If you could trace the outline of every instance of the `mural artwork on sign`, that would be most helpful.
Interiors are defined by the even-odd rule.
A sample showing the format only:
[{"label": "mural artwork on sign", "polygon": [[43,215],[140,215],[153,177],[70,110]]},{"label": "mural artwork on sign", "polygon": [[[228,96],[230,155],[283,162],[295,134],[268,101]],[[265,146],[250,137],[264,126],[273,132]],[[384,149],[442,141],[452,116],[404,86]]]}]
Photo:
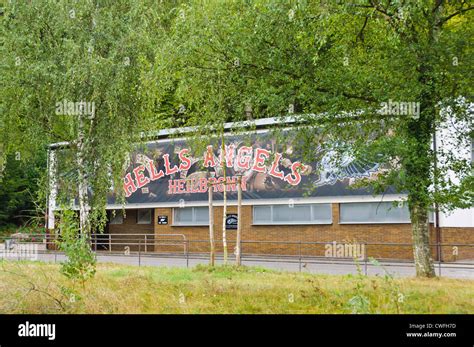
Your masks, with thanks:
[{"label": "mural artwork on sign", "polygon": [[[183,199],[187,201],[206,201],[209,187],[212,187],[216,199],[222,198],[222,192],[226,188],[230,199],[236,199],[238,176],[242,177],[241,184],[244,199],[258,199],[287,198],[309,196],[327,196],[371,194],[366,189],[347,189],[358,178],[375,176],[380,169],[378,164],[355,159],[347,155],[336,165],[332,158],[336,154],[332,151],[318,151],[313,162],[303,162],[302,157],[292,145],[278,146],[278,141],[268,133],[252,135],[250,141],[244,141],[240,136],[225,136],[225,159],[220,142],[209,144],[202,153],[196,154],[185,140],[167,140],[148,143],[145,148],[132,153],[128,169],[123,181],[123,189],[128,203],[177,202]],[[226,184],[224,184],[223,163],[226,169]],[[109,197],[109,203],[113,203],[115,198]]]}]

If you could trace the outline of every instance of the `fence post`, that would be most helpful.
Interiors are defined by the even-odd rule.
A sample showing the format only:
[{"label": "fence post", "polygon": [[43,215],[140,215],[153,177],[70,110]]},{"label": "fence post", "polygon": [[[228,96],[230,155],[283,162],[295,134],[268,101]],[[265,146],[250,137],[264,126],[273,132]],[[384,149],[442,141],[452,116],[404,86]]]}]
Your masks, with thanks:
[{"label": "fence post", "polygon": [[243,258],[244,258],[243,256],[242,239],[241,238],[240,243],[239,247],[240,245],[240,250],[241,254],[240,255],[240,261],[242,266],[243,262]]},{"label": "fence post", "polygon": [[188,269],[189,265],[189,240],[186,239],[186,244],[185,242],[186,251],[185,249],[186,255],[186,266]]},{"label": "fence post", "polygon": [[364,258],[365,276],[369,275],[368,274],[368,259],[367,244],[364,244]]},{"label": "fence post", "polygon": [[439,277],[441,277],[441,256],[442,252],[441,249],[441,245],[438,241],[438,267]]},{"label": "fence post", "polygon": [[109,253],[113,252],[112,251],[111,244],[111,234],[109,233],[108,237],[109,235]]},{"label": "fence post", "polygon": [[300,239],[299,244],[299,272],[301,272],[302,268],[302,263],[301,265],[302,257],[302,242]]},{"label": "fence post", "polygon": [[147,234],[145,234],[145,254],[147,251]]},{"label": "fence post", "polygon": [[139,238],[139,243],[138,258],[138,265],[141,266],[141,241]]}]

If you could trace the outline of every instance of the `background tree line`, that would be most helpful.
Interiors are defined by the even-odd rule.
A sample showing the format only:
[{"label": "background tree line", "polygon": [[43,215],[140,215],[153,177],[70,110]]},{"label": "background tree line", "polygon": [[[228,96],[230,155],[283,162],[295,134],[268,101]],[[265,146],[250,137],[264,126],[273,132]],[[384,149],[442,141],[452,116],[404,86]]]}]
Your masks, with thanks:
[{"label": "background tree line", "polygon": [[[105,220],[105,200],[112,176],[116,188],[120,186],[125,158],[133,143],[146,139],[141,135],[151,130],[192,125],[205,129],[215,129],[227,121],[280,116],[297,113],[304,129],[308,158],[321,142],[345,143],[334,151],[375,160],[392,168],[376,180],[362,183],[382,194],[389,186],[408,193],[407,202],[411,217],[417,275],[434,276],[430,248],[428,215],[436,205],[443,210],[473,206],[472,166],[470,162],[440,148],[433,150],[432,139],[436,131],[453,122],[461,126],[453,138],[456,148],[467,147],[472,135],[472,74],[473,5],[466,1],[425,0],[412,2],[393,0],[357,0],[345,2],[305,0],[284,2],[267,0],[249,1],[90,1],[70,1],[49,2],[45,1],[11,2],[2,9],[0,136],[4,156],[19,151],[26,160],[44,155],[47,142],[68,141],[72,144],[70,162],[71,175],[85,218],[80,224],[83,231],[102,226]],[[94,117],[73,117],[55,114],[55,103],[65,100],[95,102],[97,111]],[[379,114],[380,104],[388,101],[420,103],[420,115]],[[87,195],[87,186],[95,193]],[[452,180],[448,172],[460,180]]]}]

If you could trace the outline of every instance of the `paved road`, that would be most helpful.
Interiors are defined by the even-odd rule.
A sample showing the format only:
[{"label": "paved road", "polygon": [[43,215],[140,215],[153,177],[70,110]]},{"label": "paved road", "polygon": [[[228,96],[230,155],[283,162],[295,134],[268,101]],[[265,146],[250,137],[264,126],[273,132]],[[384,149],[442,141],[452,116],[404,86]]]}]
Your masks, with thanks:
[{"label": "paved road", "polygon": [[[127,265],[148,266],[188,267],[193,267],[199,264],[208,264],[208,258],[204,255],[194,255],[187,260],[183,255],[143,255],[131,254],[129,255],[102,253],[97,255],[98,262],[107,263],[115,263]],[[357,274],[357,267],[352,261],[336,260],[332,261],[328,259],[320,258],[303,258],[301,262],[301,271],[311,273],[336,274]],[[245,256],[242,261],[243,265],[251,266],[255,266],[284,271],[296,272],[300,271],[300,264],[298,258],[290,257],[279,257]],[[415,276],[415,271],[413,264],[400,262],[381,262],[380,266],[369,263],[366,265],[363,261],[360,265],[361,271],[370,275],[384,275],[386,270],[395,276]],[[441,264],[441,276],[446,277],[470,279],[474,279],[474,262],[469,262]],[[48,262],[60,262],[65,260],[65,255],[58,253],[50,252],[46,254],[39,254],[37,260]],[[435,269],[439,276],[440,267],[436,264]],[[217,261],[218,265],[222,263],[222,258],[218,257]],[[229,259],[232,264],[234,259]]]}]

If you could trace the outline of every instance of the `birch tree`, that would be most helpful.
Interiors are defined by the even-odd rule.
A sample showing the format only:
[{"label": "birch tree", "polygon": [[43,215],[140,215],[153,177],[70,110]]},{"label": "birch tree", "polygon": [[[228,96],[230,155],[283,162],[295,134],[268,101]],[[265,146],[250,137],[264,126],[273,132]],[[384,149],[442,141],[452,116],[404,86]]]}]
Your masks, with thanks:
[{"label": "birch tree", "polygon": [[[268,0],[250,2],[192,2],[180,8],[182,15],[173,21],[168,39],[158,50],[160,63],[155,68],[153,77],[158,81],[155,95],[160,95],[164,86],[172,86],[173,98],[187,105],[188,112],[184,124],[205,126],[213,121],[218,100],[226,121],[245,120],[245,106],[251,104],[254,118],[288,115],[289,104],[307,129],[308,158],[314,157],[314,150],[324,138],[347,144],[340,149],[350,151],[350,155],[376,161],[388,169],[375,180],[360,182],[375,193],[383,194],[390,189],[406,193],[412,226],[413,251],[417,276],[434,277],[433,261],[431,257],[428,216],[435,204],[445,211],[458,207],[473,206],[473,184],[471,163],[440,147],[435,150],[431,147],[434,133],[448,123],[461,124],[460,129],[451,138],[454,148],[467,148],[472,134],[472,82],[469,77],[472,71],[472,45],[467,44],[473,39],[473,6],[467,1],[424,0],[413,2],[376,0],[279,2]],[[414,103],[420,112],[397,112],[383,108],[392,101],[398,103]],[[436,162],[443,157],[443,166],[436,167]]]},{"label": "birch tree", "polygon": [[226,227],[227,205],[227,178],[226,151],[226,147],[224,133],[224,129],[221,138],[221,163],[223,178],[223,200],[222,231],[223,253],[223,257],[224,265],[227,265],[228,257],[227,236]]},{"label": "birch tree", "polygon": [[120,196],[124,163],[133,143],[142,141],[140,134],[151,129],[160,129],[164,122],[157,116],[160,105],[145,104],[147,89],[142,80],[154,62],[154,47],[165,30],[170,16],[174,16],[173,8],[177,3],[161,3],[145,0],[135,2],[121,1],[92,1],[78,2],[64,1],[36,1],[32,2],[14,1],[6,3],[0,14],[2,38],[0,53],[2,72],[0,76],[1,84],[0,142],[4,145],[4,153],[21,152],[24,161],[32,155],[46,155],[47,144],[55,142],[67,142],[70,155],[61,157],[64,171],[71,173],[62,176],[69,193],[61,196],[58,204],[70,205],[71,199],[75,199],[80,211],[80,229],[85,234],[100,230],[106,221],[105,204],[112,185]]}]

